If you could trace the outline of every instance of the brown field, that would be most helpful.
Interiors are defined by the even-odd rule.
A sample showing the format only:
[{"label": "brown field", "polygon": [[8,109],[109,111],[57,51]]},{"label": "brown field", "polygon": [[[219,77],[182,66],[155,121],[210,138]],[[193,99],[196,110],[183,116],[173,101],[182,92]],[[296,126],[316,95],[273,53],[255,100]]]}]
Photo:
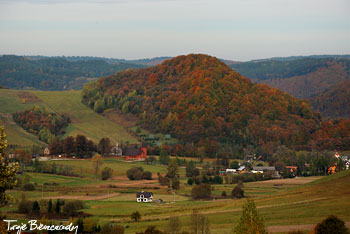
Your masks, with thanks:
[{"label": "brown field", "polygon": [[106,118],[119,125],[124,126],[124,128],[134,127],[139,120],[138,119],[136,116],[129,113],[127,114],[122,114],[120,110],[114,109],[108,109],[110,110],[106,110],[102,115],[106,117]]},{"label": "brown field", "polygon": [[34,94],[35,93],[23,91],[19,91],[18,90],[17,95],[22,104],[31,103],[43,102]]}]

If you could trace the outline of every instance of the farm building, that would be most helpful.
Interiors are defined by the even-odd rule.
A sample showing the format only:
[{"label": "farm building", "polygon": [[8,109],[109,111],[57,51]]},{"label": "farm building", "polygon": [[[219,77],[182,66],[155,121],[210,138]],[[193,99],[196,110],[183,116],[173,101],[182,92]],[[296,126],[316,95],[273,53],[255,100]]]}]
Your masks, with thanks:
[{"label": "farm building", "polygon": [[137,198],[137,202],[152,202],[153,198],[153,193],[151,192],[141,191],[143,192],[137,192],[136,196]]},{"label": "farm building", "polygon": [[286,168],[291,174],[295,175],[297,171],[298,167],[296,166],[286,166]]},{"label": "farm building", "polygon": [[145,160],[147,157],[147,147],[144,145],[143,145],[140,147],[139,148],[136,144],[135,146],[129,147],[126,152],[125,157],[126,160]]},{"label": "farm building", "polygon": [[44,155],[50,155],[50,151],[48,147],[47,146],[44,150]]},{"label": "farm building", "polygon": [[122,155],[122,150],[119,146],[117,142],[115,146],[111,148],[111,155],[115,155],[120,156]]}]

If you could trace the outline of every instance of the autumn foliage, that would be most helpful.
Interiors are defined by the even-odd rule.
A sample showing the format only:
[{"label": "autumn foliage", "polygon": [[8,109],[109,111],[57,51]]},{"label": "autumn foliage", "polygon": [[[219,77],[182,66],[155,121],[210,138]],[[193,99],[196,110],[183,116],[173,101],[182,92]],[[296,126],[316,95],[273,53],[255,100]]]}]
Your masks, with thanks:
[{"label": "autumn foliage", "polygon": [[198,153],[203,149],[205,157],[215,154],[219,144],[234,146],[259,145],[268,147],[272,144],[283,145],[300,149],[307,149],[311,147],[309,143],[320,126],[321,119],[320,115],[311,111],[309,103],[295,98],[283,92],[265,85],[254,84],[214,57],[198,54],[184,55],[165,61],[159,65],[149,68],[119,72],[114,75],[100,79],[85,86],[83,92],[83,102],[98,112],[111,108],[119,108],[125,113],[133,113],[139,117],[144,127],[156,131],[169,134],[181,140],[194,143]]},{"label": "autumn foliage", "polygon": [[40,140],[44,141],[48,143],[54,138],[65,134],[65,129],[68,125],[70,121],[68,117],[64,115],[61,116],[54,113],[50,113],[47,108],[36,106],[32,108],[21,112],[16,112],[13,116],[14,121],[22,127],[27,131],[34,134],[39,135]]}]

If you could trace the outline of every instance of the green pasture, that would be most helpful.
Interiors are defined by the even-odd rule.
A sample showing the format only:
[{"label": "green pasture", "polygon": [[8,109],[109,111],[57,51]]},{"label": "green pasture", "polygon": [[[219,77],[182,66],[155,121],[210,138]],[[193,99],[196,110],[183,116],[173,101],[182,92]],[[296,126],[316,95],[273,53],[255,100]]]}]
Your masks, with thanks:
[{"label": "green pasture", "polygon": [[[155,186],[144,189],[141,181],[139,187],[128,186],[129,180],[123,176],[126,170],[133,166],[141,166],[155,173],[159,171],[165,173],[167,167],[159,165],[148,165],[144,163],[126,162],[115,159],[104,159],[104,166],[109,166],[117,172],[117,177],[106,181],[97,180],[92,176],[87,175],[92,172],[91,160],[75,160],[59,161],[54,163],[65,163],[72,166],[77,172],[81,166],[86,175],[82,178],[35,173],[28,173],[32,178],[32,182],[37,184],[36,191],[28,191],[24,192],[29,199],[48,199],[52,197],[62,197],[79,196],[83,198],[88,191],[90,197],[108,195],[105,199],[84,201],[85,207],[83,211],[92,215],[102,224],[108,222],[118,223],[126,227],[126,233],[134,233],[145,229],[150,225],[154,225],[161,229],[166,229],[169,216],[179,216],[185,230],[189,231],[191,212],[195,209],[209,218],[212,233],[229,233],[233,226],[237,221],[245,199],[231,199],[229,196],[234,186],[229,184],[215,185],[212,194],[218,197],[222,191],[226,191],[228,196],[226,199],[219,198],[215,200],[192,200],[189,195],[192,187],[184,184],[187,179],[181,178],[181,189],[176,191],[174,203],[174,195],[168,192],[166,188],[158,185],[157,180],[153,181]],[[245,194],[254,199],[259,212],[264,218],[267,226],[284,225],[315,224],[331,214],[335,214],[346,221],[350,221],[350,202],[349,198],[350,190],[350,171],[344,171],[334,175],[322,177],[310,183],[302,184],[303,180],[312,181],[307,177],[283,180],[244,183]],[[153,192],[155,200],[161,198],[164,202],[160,204],[154,203],[136,203],[136,191],[146,190]],[[14,213],[16,205],[0,209],[4,213],[8,213],[9,217],[21,217]],[[136,211],[140,212],[142,216],[141,221],[135,222],[130,219],[130,214]],[[22,192],[13,189],[10,194],[19,199]],[[58,186],[46,186],[42,187],[44,183],[52,183],[57,182]],[[115,187],[108,187],[108,185],[118,185]],[[184,175],[183,168],[180,174]],[[121,187],[121,183],[126,184]]]},{"label": "green pasture", "polygon": [[[127,131],[124,127],[119,125],[96,113],[85,105],[81,103],[81,91],[20,91],[16,90],[0,89],[0,117],[5,127],[5,131],[7,132],[9,144],[27,145],[38,144],[38,140],[34,135],[22,133],[22,129],[13,123],[11,116],[11,114],[20,111],[33,107],[34,105],[45,106],[51,111],[61,114],[66,114],[70,117],[72,122],[66,130],[66,136],[70,135],[74,136],[78,134],[82,134],[90,138],[96,143],[103,137],[109,137],[112,144],[123,142],[135,143],[139,141],[130,134]],[[18,95],[18,92],[27,92],[35,95],[38,99],[32,102],[22,103]]]}]

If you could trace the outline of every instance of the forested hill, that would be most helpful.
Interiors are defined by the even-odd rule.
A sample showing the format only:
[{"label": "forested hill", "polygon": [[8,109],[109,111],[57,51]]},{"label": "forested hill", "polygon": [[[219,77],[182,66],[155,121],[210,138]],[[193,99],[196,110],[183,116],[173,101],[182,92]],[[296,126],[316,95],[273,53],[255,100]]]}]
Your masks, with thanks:
[{"label": "forested hill", "polygon": [[324,92],[319,95],[310,98],[309,100],[315,110],[319,111],[322,115],[326,117],[337,118],[346,118],[350,119],[350,79],[333,86]]},{"label": "forested hill", "polygon": [[311,138],[312,133],[316,131],[320,121],[319,116],[312,112],[308,103],[283,92],[265,85],[255,84],[235,71],[219,60],[211,56],[196,54],[181,56],[168,60],[157,66],[142,69],[118,72],[114,75],[100,79],[85,86],[83,90],[83,102],[99,113],[109,108],[120,108],[124,113],[130,112],[138,116],[145,128],[170,134],[187,143],[192,142],[199,147],[204,147],[207,152],[221,144],[230,146],[251,144],[267,146],[273,142],[291,146],[305,145]]},{"label": "forested hill", "polygon": [[145,66],[129,63],[121,63],[111,64],[101,60],[90,60],[72,61],[62,58],[38,57],[28,57],[9,55],[0,56],[0,82],[3,86],[14,89],[27,89],[50,90],[58,90],[81,89],[84,84],[96,78],[113,74],[118,71],[130,68],[140,68]]},{"label": "forested hill", "polygon": [[330,88],[330,87],[346,80],[350,80],[350,61],[349,56],[321,56],[319,57],[301,57],[277,58],[264,60],[260,60],[241,63],[230,64],[230,66],[243,75],[258,83],[264,83],[289,93],[298,98],[306,98],[321,93]]}]

